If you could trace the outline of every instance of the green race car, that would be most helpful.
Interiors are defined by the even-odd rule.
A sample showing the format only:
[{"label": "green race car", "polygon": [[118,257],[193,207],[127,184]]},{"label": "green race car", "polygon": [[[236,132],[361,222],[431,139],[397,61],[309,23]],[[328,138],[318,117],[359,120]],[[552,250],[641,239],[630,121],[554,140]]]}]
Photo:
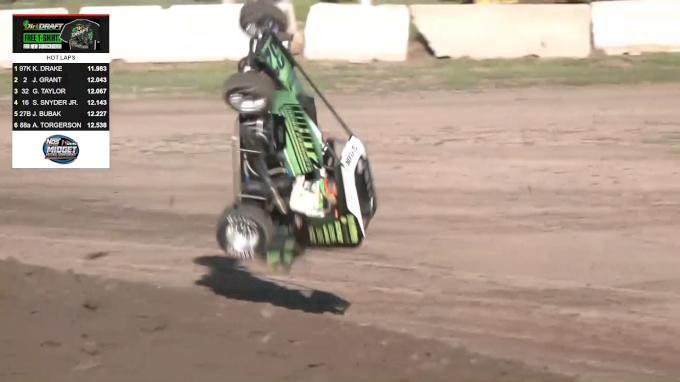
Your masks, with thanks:
[{"label": "green race car", "polygon": [[[243,5],[241,12],[241,28],[251,37],[248,55],[239,62],[238,71],[226,80],[223,94],[225,102],[238,112],[233,144],[234,182],[235,201],[220,216],[217,227],[217,242],[229,256],[266,259],[270,265],[288,267],[310,247],[357,247],[364,241],[369,223],[376,214],[377,202],[367,151],[361,140],[352,132],[294,59],[287,46],[292,37],[286,33],[288,18],[272,3],[260,1]],[[346,140],[325,138],[318,127],[315,99],[304,90],[298,75],[302,75],[349,135]]]}]

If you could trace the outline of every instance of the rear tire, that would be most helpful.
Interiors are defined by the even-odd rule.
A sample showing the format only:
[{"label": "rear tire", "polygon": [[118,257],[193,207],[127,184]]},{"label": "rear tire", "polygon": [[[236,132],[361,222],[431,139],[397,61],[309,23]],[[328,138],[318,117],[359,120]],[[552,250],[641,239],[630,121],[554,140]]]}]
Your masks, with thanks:
[{"label": "rear tire", "polygon": [[289,26],[287,15],[270,0],[257,0],[246,2],[241,9],[239,21],[241,28],[246,34],[250,34],[247,27],[252,24],[260,24],[266,19],[274,23],[280,32],[286,32]]},{"label": "rear tire", "polygon": [[[244,258],[253,258],[257,256],[262,257],[266,256],[268,246],[274,236],[274,225],[268,213],[261,208],[253,205],[240,205],[236,206],[228,207],[221,214],[217,224],[216,237],[219,246],[230,256]],[[258,237],[256,245],[252,248],[252,252],[239,252],[230,241],[228,230],[231,228],[245,234],[256,232]]]},{"label": "rear tire", "polygon": [[236,93],[240,93],[254,99],[265,99],[266,103],[265,109],[267,109],[271,103],[276,89],[274,82],[268,77],[262,75],[256,71],[251,71],[247,72],[238,72],[231,75],[225,82],[223,86],[223,98],[226,104],[232,107],[229,98]]}]

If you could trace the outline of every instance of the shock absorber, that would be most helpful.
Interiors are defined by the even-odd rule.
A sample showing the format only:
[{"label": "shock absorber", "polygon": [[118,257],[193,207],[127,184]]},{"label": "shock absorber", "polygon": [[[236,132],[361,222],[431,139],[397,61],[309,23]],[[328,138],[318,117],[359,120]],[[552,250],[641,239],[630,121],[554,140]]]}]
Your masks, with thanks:
[{"label": "shock absorber", "polygon": [[271,130],[262,117],[252,121],[241,121],[241,138],[246,149],[250,150],[255,160],[251,162],[254,171],[263,184],[270,195],[273,203],[282,215],[286,215],[288,211],[286,204],[274,185],[268,171],[266,160],[266,155],[271,149]]}]

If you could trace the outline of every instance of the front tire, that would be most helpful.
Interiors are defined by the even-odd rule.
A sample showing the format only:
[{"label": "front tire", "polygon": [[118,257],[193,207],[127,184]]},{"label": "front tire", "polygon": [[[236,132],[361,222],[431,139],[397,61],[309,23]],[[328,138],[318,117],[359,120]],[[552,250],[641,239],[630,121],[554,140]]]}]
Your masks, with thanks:
[{"label": "front tire", "polygon": [[218,220],[216,235],[217,241],[220,247],[224,250],[226,254],[232,257],[245,258],[264,257],[267,253],[268,246],[274,235],[274,225],[268,213],[259,207],[251,205],[237,205],[239,206],[229,207],[225,209]]},{"label": "front tire", "polygon": [[[254,70],[246,72],[238,72],[231,75],[225,82],[223,86],[223,98],[226,104],[235,109],[237,112],[245,114],[254,113],[260,113],[267,109],[272,102],[276,88],[274,82],[269,78]],[[255,110],[248,110],[237,108],[231,98],[233,96],[239,97],[242,101],[263,102],[262,106]]]}]

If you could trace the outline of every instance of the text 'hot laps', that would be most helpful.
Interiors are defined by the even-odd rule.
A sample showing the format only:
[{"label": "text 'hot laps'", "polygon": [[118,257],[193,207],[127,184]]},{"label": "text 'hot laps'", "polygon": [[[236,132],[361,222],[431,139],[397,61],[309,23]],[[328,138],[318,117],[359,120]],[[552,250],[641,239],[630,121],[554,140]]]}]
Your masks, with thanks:
[{"label": "text 'hot laps'", "polygon": [[73,55],[72,55],[49,54],[45,57],[49,61],[75,61],[77,56]]}]

